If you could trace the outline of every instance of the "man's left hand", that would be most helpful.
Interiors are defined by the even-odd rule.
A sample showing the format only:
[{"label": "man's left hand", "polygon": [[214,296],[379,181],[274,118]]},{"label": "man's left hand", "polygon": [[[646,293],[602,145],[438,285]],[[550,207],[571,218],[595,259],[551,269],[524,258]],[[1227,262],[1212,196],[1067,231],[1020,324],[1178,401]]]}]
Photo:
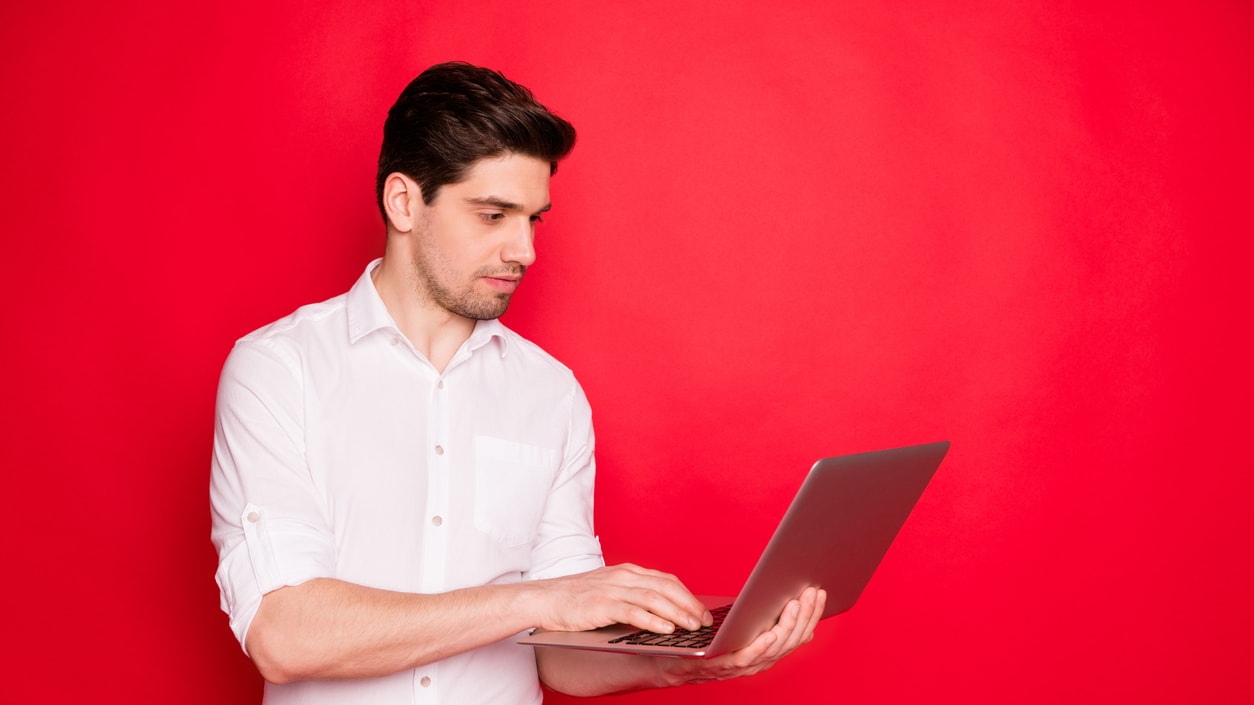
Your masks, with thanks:
[{"label": "man's left hand", "polygon": [[826,591],[812,587],[804,590],[798,598],[786,604],[776,625],[742,649],[710,659],[666,659],[665,669],[668,679],[673,679],[674,684],[726,680],[755,674],[768,669],[799,646],[810,641],[824,610],[826,598]]}]

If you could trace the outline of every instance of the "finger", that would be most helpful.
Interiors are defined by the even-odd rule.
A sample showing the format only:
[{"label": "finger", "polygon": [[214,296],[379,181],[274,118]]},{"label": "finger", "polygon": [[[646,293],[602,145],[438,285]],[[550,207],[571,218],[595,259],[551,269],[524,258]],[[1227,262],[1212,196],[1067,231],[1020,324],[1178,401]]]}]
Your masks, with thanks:
[{"label": "finger", "polygon": [[821,619],[825,606],[825,592],[816,588],[809,588],[800,596],[801,608],[794,631],[789,637],[789,651],[811,640],[818,623]]},{"label": "finger", "polygon": [[806,640],[807,629],[812,629],[813,618],[815,610],[816,590],[808,589],[802,593],[793,610],[793,623],[789,632],[781,641],[779,652],[781,657],[794,650]]},{"label": "finger", "polygon": [[825,607],[826,591],[809,587],[797,599],[789,601],[782,611],[775,627],[762,633],[747,646],[737,651],[704,661],[697,661],[689,675],[691,682],[714,679],[722,680],[755,674],[770,668],[778,661],[811,637]]},{"label": "finger", "polygon": [[806,628],[806,632],[802,643],[807,643],[812,639],[819,623],[822,620],[826,605],[827,592],[820,589],[816,591],[814,608],[809,622]]},{"label": "finger", "polygon": [[822,619],[826,604],[826,592],[818,588],[808,588],[802,595],[803,612],[800,618],[798,627],[800,638],[800,644],[806,643],[812,639],[818,624]]},{"label": "finger", "polygon": [[662,612],[666,611],[656,608],[650,609],[626,602],[622,602],[613,620],[620,623],[628,624],[638,629],[666,634],[671,634],[678,626],[670,619],[657,614],[653,609]]},{"label": "finger", "polygon": [[779,640],[779,635],[772,630],[767,630],[754,639],[748,646],[719,658],[725,658],[722,668],[729,674],[744,675],[743,671],[752,668],[765,661],[770,661],[769,655]]},{"label": "finger", "polygon": [[556,588],[545,593],[557,601],[549,600],[537,625],[560,630],[583,630],[620,622],[651,631],[670,632],[674,627],[674,621],[689,625],[692,618],[676,608],[668,593],[680,599],[687,593],[673,576],[631,565],[603,567],[584,573],[550,580]]},{"label": "finger", "polygon": [[680,584],[676,590],[645,591],[642,595],[649,600],[646,605],[653,613],[687,630],[698,630],[704,625],[711,624],[713,620],[704,604]]},{"label": "finger", "polygon": [[669,633],[677,626],[694,631],[710,620],[704,604],[689,592],[675,576],[668,574],[631,565],[623,565],[608,569],[596,578],[598,583],[609,583],[601,586],[607,596],[621,603],[626,612],[619,620],[644,629]]},{"label": "finger", "polygon": [[629,565],[626,574],[615,577],[621,581],[619,587],[627,589],[618,593],[619,599],[645,609],[666,620],[672,625],[691,630],[699,629],[703,624],[710,624],[712,620],[704,604],[697,598],[674,575]]},{"label": "finger", "polygon": [[782,611],[779,619],[771,631],[776,635],[777,639],[772,648],[765,656],[773,661],[781,657],[796,646],[796,633],[802,611],[802,605],[799,599],[789,600]]}]

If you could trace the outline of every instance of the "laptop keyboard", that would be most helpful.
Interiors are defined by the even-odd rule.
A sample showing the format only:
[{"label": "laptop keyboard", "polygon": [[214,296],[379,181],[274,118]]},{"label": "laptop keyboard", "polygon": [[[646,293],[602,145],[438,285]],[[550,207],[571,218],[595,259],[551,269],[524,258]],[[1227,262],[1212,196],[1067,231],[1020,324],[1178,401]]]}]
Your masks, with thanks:
[{"label": "laptop keyboard", "polygon": [[709,610],[714,620],[712,624],[693,631],[678,629],[670,634],[666,634],[648,631],[640,631],[613,639],[609,643],[619,643],[637,645],[663,646],[698,649],[708,646],[712,641],[717,631],[731,607],[731,604]]}]

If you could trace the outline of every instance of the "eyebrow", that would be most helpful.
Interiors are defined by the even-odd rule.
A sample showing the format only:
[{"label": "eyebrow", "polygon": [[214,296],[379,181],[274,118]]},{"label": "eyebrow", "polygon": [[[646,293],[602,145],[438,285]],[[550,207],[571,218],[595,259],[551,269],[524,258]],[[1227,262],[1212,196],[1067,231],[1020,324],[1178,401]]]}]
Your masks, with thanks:
[{"label": "eyebrow", "polygon": [[[468,197],[464,199],[468,204],[479,206],[486,206],[508,211],[521,212],[525,210],[522,205],[494,196],[487,196],[485,197]],[[536,215],[547,212],[552,209],[552,204],[548,203],[536,212]]]}]

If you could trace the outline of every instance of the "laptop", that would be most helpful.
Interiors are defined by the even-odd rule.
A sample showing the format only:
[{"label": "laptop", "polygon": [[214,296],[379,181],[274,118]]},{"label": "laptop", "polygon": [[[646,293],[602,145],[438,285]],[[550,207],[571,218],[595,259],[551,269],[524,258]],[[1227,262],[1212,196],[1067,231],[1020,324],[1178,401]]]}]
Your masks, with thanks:
[{"label": "laptop", "polygon": [[575,648],[641,654],[709,658],[747,646],[755,637],[774,626],[786,603],[811,585],[827,591],[824,619],[846,611],[856,602],[949,449],[949,441],[821,459],[813,465],[737,598],[700,597],[715,616],[715,626],[691,632],[678,628],[674,634],[654,634],[623,623],[581,632],[536,631],[518,642],[535,646]]}]

